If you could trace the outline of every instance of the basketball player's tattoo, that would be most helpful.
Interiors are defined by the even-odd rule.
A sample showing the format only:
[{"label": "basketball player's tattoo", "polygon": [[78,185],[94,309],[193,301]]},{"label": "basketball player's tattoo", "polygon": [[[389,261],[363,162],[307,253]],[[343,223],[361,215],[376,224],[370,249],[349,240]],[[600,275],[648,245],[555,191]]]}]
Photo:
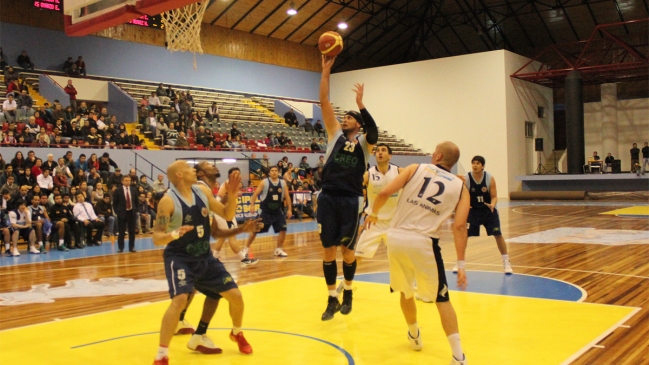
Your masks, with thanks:
[{"label": "basketball player's tattoo", "polygon": [[157,215],[154,230],[162,232],[165,232],[169,223],[170,217],[167,215]]}]

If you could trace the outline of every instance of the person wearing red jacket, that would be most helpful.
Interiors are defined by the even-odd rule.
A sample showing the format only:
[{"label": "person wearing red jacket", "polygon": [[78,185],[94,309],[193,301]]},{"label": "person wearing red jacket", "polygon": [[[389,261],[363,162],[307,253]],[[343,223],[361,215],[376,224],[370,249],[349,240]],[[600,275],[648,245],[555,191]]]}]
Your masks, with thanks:
[{"label": "person wearing red jacket", "polygon": [[76,99],[77,92],[75,88],[72,83],[72,81],[73,80],[69,79],[67,85],[64,89],[65,92],[69,95],[70,99],[70,107],[71,105],[73,110],[77,110],[77,97]]}]

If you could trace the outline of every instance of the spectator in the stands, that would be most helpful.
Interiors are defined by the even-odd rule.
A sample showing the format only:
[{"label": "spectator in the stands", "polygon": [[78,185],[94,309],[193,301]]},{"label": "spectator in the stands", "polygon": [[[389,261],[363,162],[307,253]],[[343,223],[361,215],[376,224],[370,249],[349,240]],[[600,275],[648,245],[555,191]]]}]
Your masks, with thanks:
[{"label": "spectator in the stands", "polygon": [[164,183],[164,175],[160,173],[157,177],[157,179],[153,184],[153,190],[155,194],[160,194],[164,193],[167,189]]},{"label": "spectator in the stands", "polygon": [[66,163],[66,159],[64,157],[60,157],[58,160],[58,164],[57,165],[54,169],[54,173],[56,174],[60,171],[70,179],[71,179],[75,176],[72,173],[71,169],[69,167]]},{"label": "spectator in the stands", "polygon": [[[24,175],[22,175],[18,182],[19,186],[28,186],[31,188],[35,188],[33,187],[38,186],[36,181],[36,177],[32,174],[32,170],[30,169],[26,169]],[[39,191],[40,193],[40,189],[39,187]]]},{"label": "spectator in the stands", "polygon": [[75,63],[80,74],[84,76],[85,77],[87,76],[86,67],[86,65],[84,61],[82,56],[78,56],[78,58],[76,62]]},{"label": "spectator in the stands", "polygon": [[13,171],[16,172],[19,167],[25,168],[26,162],[22,153],[23,152],[17,151],[14,158],[11,160],[11,164],[13,168]]},{"label": "spectator in the stands", "polygon": [[325,162],[326,162],[325,159],[324,155],[320,155],[319,159],[316,165],[316,168],[324,168]]},{"label": "spectator in the stands", "polygon": [[89,145],[98,145],[98,140],[99,136],[97,133],[97,129],[93,127],[91,127],[90,130],[90,132],[86,137],[85,141],[88,142]]},{"label": "spectator in the stands", "polygon": [[153,111],[149,111],[148,116],[145,121],[145,130],[152,132],[152,136],[154,139],[157,134],[157,120],[155,116]]},{"label": "spectator in the stands", "polygon": [[308,133],[313,136],[314,134],[314,128],[310,121],[305,121],[304,126],[303,124],[304,130],[307,134]]},{"label": "spectator in the stands", "polygon": [[166,144],[171,146],[175,146],[176,143],[178,138],[178,132],[175,128],[175,124],[170,122],[166,134]]},{"label": "spectator in the stands", "polygon": [[26,90],[23,90],[20,95],[20,96],[17,101],[17,106],[23,111],[23,115],[27,115],[27,113],[31,110],[33,105],[33,101],[32,97],[28,94]]},{"label": "spectator in the stands", "polygon": [[59,120],[63,121],[65,119],[65,115],[62,107],[60,104],[56,104],[54,107],[52,114],[55,121]]},{"label": "spectator in the stands", "polygon": [[216,102],[212,102],[211,106],[207,108],[206,115],[206,117],[210,123],[215,119],[219,122],[220,122],[219,112],[219,108]]},{"label": "spectator in the stands", "polygon": [[285,122],[288,126],[298,126],[297,117],[292,108],[284,114],[284,118]]},{"label": "spectator in the stands", "polygon": [[323,167],[320,166],[319,165],[313,175],[313,183],[314,187],[316,190],[320,190],[321,186],[322,179],[322,175]]},{"label": "spectator in the stands", "polygon": [[80,77],[81,74],[79,69],[77,65],[76,64],[72,64],[72,65],[68,70],[66,73],[67,76],[74,77]]},{"label": "spectator in the stands", "polygon": [[17,64],[22,68],[25,70],[34,70],[34,63],[33,63],[25,50],[23,50],[21,54],[17,58]]},{"label": "spectator in the stands", "polygon": [[53,179],[53,183],[54,187],[58,187],[61,192],[61,193],[65,194],[69,192],[68,180],[64,173],[60,170],[55,173],[55,175]]},{"label": "spectator in the stands", "polygon": [[[106,179],[110,174],[110,167],[112,166],[116,170],[118,169],[118,165],[112,160],[107,152],[105,152],[102,156],[99,163],[99,172],[102,177],[103,180],[106,181]],[[120,180],[121,182],[121,178],[120,176]]]},{"label": "spectator in the stands", "polygon": [[50,176],[50,170],[46,169],[44,169],[42,174],[37,177],[37,183],[40,187],[42,192],[43,192],[48,195],[49,195],[54,186],[52,176]]},{"label": "spectator in the stands", "polygon": [[146,175],[141,175],[137,181],[139,181],[138,186],[144,188],[142,189],[146,192],[144,193],[153,192],[153,187],[150,186],[152,185],[149,185]]},{"label": "spectator in the stands", "polygon": [[123,175],[121,174],[121,170],[120,168],[116,168],[113,174],[111,175],[106,179],[105,179],[108,190],[111,191],[113,186],[121,187]]},{"label": "spectator in the stands", "polygon": [[[69,95],[70,99],[70,105],[72,108],[72,110],[77,110],[77,98],[76,100],[77,91],[75,87],[74,87],[71,79],[69,79],[65,88],[64,89],[65,93]],[[82,105],[84,104],[83,102]]]},{"label": "spectator in the stands", "polygon": [[180,105],[181,107],[181,100],[175,100],[171,102],[170,106],[171,110],[175,110],[179,115],[182,115],[183,114]]},{"label": "spectator in the stands", "polygon": [[317,138],[313,138],[311,145],[310,144],[311,151],[320,151],[320,147],[317,142]]},{"label": "spectator in the stands", "polygon": [[237,129],[237,127],[236,123],[233,123],[230,132],[230,136],[232,137],[233,141],[236,137],[241,135],[241,131]]},{"label": "spectator in the stands", "polygon": [[155,91],[155,93],[159,100],[162,105],[169,105],[170,99],[167,95],[162,83],[160,83],[158,87]]},{"label": "spectator in the stands", "polygon": [[608,172],[612,167],[612,165],[615,160],[615,159],[610,152],[609,152],[605,158],[604,163],[603,171],[606,172]]},{"label": "spectator in the stands", "polygon": [[232,143],[232,148],[237,149],[238,149],[242,148],[241,137],[239,134],[236,138],[232,139],[231,145]]},{"label": "spectator in the stands", "polygon": [[88,166],[88,170],[91,171],[93,167],[97,171],[99,171],[99,161],[97,156],[94,152],[87,161]]},{"label": "spectator in the stands", "polygon": [[7,101],[6,99],[3,103],[3,112],[5,120],[5,121],[10,123],[16,121],[16,114],[17,104],[14,98],[13,94],[7,96]]},{"label": "spectator in the stands", "polygon": [[200,126],[196,134],[196,143],[204,146],[205,147],[209,147],[212,142],[211,139],[205,131],[205,128],[202,126]]},{"label": "spectator in the stands", "polygon": [[0,191],[8,190],[10,195],[15,195],[19,192],[19,188],[17,184],[15,182],[15,176],[12,174],[7,177],[7,178],[6,182],[0,187]]},{"label": "spectator in the stands", "polygon": [[166,96],[168,97],[171,102],[175,102],[176,98],[176,94],[171,85],[168,85],[168,86],[165,92]]},{"label": "spectator in the stands", "polygon": [[105,117],[102,115],[100,115],[97,120],[97,130],[100,135],[103,134],[108,127],[108,126],[106,123]]},{"label": "spectator in the stands", "polygon": [[140,107],[146,107],[148,111],[150,111],[148,97],[145,95],[143,95],[141,100],[139,102]]},{"label": "spectator in the stands", "polygon": [[44,162],[43,163],[41,169],[44,170],[46,169],[53,170],[57,165],[56,161],[54,161],[54,155],[52,154],[48,154],[47,156],[47,160]]},{"label": "spectator in the stands", "polygon": [[48,147],[50,143],[49,138],[46,133],[39,133],[36,138],[35,138],[31,144],[32,147],[46,148]]},{"label": "spectator in the stands", "polygon": [[78,109],[77,110],[77,114],[80,114],[84,119],[89,114],[90,110],[88,107],[86,102],[84,101],[83,100],[80,104]]},{"label": "spectator in the stands", "polygon": [[83,121],[83,125],[81,128],[81,136],[82,134],[84,141],[86,138],[90,133],[91,128],[90,123],[91,122],[87,119],[84,119]]},{"label": "spectator in the stands", "polygon": [[318,142],[321,151],[325,151],[327,147],[327,145],[323,138],[320,138]]},{"label": "spectator in the stands", "polygon": [[282,132],[279,138],[278,137],[278,141],[281,147],[285,147],[291,144],[292,143],[290,139],[287,136],[285,132]]},{"label": "spectator in the stands", "polygon": [[192,108],[191,102],[185,99],[182,99],[181,97],[179,106],[180,110],[180,114],[186,115],[188,117],[191,112]]},{"label": "spectator in the stands", "polygon": [[15,177],[14,173],[13,172],[13,167],[9,164],[7,164],[4,170],[0,176],[0,186],[4,185],[7,181],[8,177],[12,176]]},{"label": "spectator in the stands", "polygon": [[195,104],[193,97],[190,93],[190,89],[189,91],[188,89],[185,95],[185,100],[190,103],[190,104],[192,107],[196,105]]},{"label": "spectator in the stands", "polygon": [[151,94],[148,99],[148,102],[149,110],[156,110],[159,112],[163,111],[162,110],[162,105],[159,98],[158,97],[155,92],[151,92]]},{"label": "spectator in the stands", "polygon": [[119,139],[119,146],[123,146],[125,147],[130,146],[130,139],[129,137],[124,130],[120,130],[119,133],[118,137]]},{"label": "spectator in the stands", "polygon": [[13,96],[15,100],[16,99],[20,96],[20,88],[17,81],[13,80],[11,80],[8,85],[7,87],[7,91],[6,96]]},{"label": "spectator in the stands", "polygon": [[113,213],[111,198],[110,194],[104,194],[103,198],[95,204],[95,212],[98,218],[104,223],[106,228],[104,232],[105,237],[109,237],[114,236],[115,217]]},{"label": "spectator in the stands", "polygon": [[141,142],[137,133],[136,129],[133,129],[131,132],[130,136],[128,137],[128,141],[130,145],[135,147],[139,147],[141,146]]},{"label": "spectator in the stands", "polygon": [[318,119],[314,127],[315,132],[319,135],[317,136],[325,135],[325,133],[323,125],[321,121],[319,120]]},{"label": "spectator in the stands", "polygon": [[40,126],[36,124],[36,118],[32,115],[29,119],[28,124],[26,124],[24,128],[27,133],[31,134],[35,137],[41,131],[41,127]]},{"label": "spectator in the stands", "polygon": [[71,106],[67,106],[64,111],[64,115],[63,119],[68,123],[70,123],[75,117],[75,112],[72,106],[70,105]]},{"label": "spectator in the stands", "polygon": [[72,67],[75,63],[72,57],[68,57],[66,61],[64,62],[63,67],[63,72],[67,74],[69,74],[69,72]]},{"label": "spectator in the stands", "polygon": [[83,154],[80,154],[78,158],[75,162],[75,170],[77,171],[81,170],[85,172],[89,171],[88,170],[88,166],[87,159],[86,155],[82,153]]},{"label": "spectator in the stands", "polygon": [[[300,172],[300,176],[304,177],[311,172],[311,168],[307,160],[307,156],[303,156],[299,165]],[[304,174],[303,176],[302,172],[303,170]]]},{"label": "spectator in the stands", "polygon": [[176,142],[175,147],[189,147],[189,143],[186,137],[184,131],[183,133],[182,131],[178,133],[178,138]]},{"label": "spectator in the stands", "polygon": [[25,160],[25,167],[26,169],[30,169],[35,165],[36,159],[35,153],[33,150],[29,150],[28,153],[27,157]]},{"label": "spectator in the stands", "polygon": [[224,148],[228,149],[232,148],[232,140],[231,136],[228,135],[221,143],[221,147]]}]

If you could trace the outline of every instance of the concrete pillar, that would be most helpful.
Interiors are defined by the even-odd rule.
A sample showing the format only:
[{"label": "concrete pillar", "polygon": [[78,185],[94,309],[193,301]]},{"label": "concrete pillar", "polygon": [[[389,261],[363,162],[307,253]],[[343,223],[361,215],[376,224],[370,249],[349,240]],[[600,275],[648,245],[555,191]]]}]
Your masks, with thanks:
[{"label": "concrete pillar", "polygon": [[583,174],[583,166],[586,162],[585,158],[584,115],[583,92],[583,79],[578,71],[571,71],[566,78],[565,83],[566,117],[566,133],[568,168],[568,174]]},{"label": "concrete pillar", "polygon": [[[602,126],[601,130],[602,136],[602,151],[597,151],[603,160],[608,153],[612,153],[613,157],[620,158],[617,154],[618,150],[618,130],[617,107],[617,86],[615,83],[601,84],[601,114]],[[587,151],[590,156],[593,151]]]}]

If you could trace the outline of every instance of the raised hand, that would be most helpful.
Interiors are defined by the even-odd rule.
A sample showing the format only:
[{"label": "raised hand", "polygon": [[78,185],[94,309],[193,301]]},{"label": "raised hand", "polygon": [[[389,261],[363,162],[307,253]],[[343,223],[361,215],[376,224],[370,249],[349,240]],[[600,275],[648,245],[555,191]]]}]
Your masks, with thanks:
[{"label": "raised hand", "polygon": [[322,55],[322,65],[323,71],[330,71],[330,70],[334,63],[336,58],[336,56],[333,57]]},{"label": "raised hand", "polygon": [[364,88],[364,84],[356,83],[353,90],[356,94],[356,102],[360,109],[363,109],[363,100]]},{"label": "raised hand", "polygon": [[239,189],[239,185],[241,181],[241,176],[239,171],[233,171],[228,178],[227,188],[227,192],[233,196],[237,195]]}]

